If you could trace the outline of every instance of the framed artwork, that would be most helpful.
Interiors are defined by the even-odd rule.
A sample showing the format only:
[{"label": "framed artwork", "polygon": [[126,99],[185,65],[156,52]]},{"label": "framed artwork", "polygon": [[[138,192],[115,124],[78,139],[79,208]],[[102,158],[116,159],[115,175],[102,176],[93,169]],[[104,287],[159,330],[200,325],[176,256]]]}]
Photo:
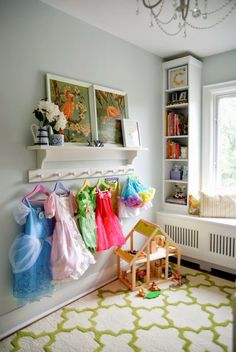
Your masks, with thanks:
[{"label": "framed artwork", "polygon": [[66,117],[68,122],[64,131],[63,130],[65,142],[86,143],[94,138],[94,120],[91,114],[93,111],[92,105],[93,93],[92,84],[79,81],[47,73],[46,77],[47,89],[47,94],[48,100],[57,104]]},{"label": "framed artwork", "polygon": [[183,65],[178,67],[172,68],[168,70],[168,89],[171,89],[185,87],[188,85],[188,67],[187,65]]},{"label": "framed artwork", "polygon": [[141,142],[139,126],[138,122],[133,120],[127,119],[123,119],[122,122],[122,129],[124,146],[127,147],[141,147]]},{"label": "framed artwork", "polygon": [[95,118],[97,135],[97,139],[109,144],[119,145],[123,145],[122,129],[121,122],[124,119],[128,118],[127,101],[127,96],[125,92],[119,91],[112,89],[96,85],[93,86],[94,91],[95,111]]},{"label": "framed artwork", "polygon": [[187,103],[188,101],[188,91],[186,90],[187,91],[183,91],[179,93],[179,103]]}]

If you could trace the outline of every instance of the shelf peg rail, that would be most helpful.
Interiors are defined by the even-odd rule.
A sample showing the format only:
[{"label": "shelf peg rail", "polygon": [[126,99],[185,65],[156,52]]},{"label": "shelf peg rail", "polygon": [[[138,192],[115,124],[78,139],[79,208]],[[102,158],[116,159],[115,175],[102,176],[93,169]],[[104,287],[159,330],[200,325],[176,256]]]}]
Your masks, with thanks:
[{"label": "shelf peg rail", "polygon": [[37,169],[28,171],[28,183],[46,182],[55,181],[68,180],[77,179],[92,178],[117,176],[126,175],[131,175],[134,173],[134,169],[133,165],[124,165],[126,166],[107,167],[95,169],[96,168],[64,169]]}]

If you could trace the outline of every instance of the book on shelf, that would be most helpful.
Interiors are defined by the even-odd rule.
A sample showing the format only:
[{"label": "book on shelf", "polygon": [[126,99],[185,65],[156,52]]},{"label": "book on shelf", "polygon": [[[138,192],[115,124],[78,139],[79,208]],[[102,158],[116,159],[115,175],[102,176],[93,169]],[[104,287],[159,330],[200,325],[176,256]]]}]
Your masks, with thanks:
[{"label": "book on shelf", "polygon": [[168,139],[166,143],[166,155],[167,159],[179,159],[180,155],[180,144],[173,141],[169,139]]},{"label": "book on shelf", "polygon": [[175,136],[186,135],[188,134],[187,117],[185,116],[181,113],[173,111],[166,111],[166,135],[169,136]]}]

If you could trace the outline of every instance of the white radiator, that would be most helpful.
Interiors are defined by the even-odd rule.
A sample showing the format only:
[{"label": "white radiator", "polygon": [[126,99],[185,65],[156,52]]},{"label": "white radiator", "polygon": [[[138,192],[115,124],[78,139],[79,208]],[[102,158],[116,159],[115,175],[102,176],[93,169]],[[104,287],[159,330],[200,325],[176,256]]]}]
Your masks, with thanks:
[{"label": "white radiator", "polygon": [[182,248],[182,258],[195,263],[199,263],[201,268],[209,271],[213,268],[236,274],[236,219],[219,219],[201,218],[192,216],[166,213],[162,212],[157,212],[157,224],[161,226],[164,231]]}]

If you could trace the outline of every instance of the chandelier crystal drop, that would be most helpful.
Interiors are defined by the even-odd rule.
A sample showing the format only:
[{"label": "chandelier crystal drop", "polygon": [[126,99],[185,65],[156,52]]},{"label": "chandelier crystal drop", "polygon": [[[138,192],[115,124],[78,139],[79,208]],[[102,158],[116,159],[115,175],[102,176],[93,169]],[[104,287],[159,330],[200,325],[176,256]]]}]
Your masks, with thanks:
[{"label": "chandelier crystal drop", "polygon": [[[236,9],[236,0],[222,0],[224,1],[207,0],[141,0],[144,7],[150,11],[150,27],[153,27],[153,22],[155,22],[162,32],[170,36],[175,36],[182,32],[183,32],[183,37],[187,37],[187,27],[198,30],[211,29],[218,25],[228,18],[231,13]],[[137,6],[136,15],[140,13],[139,0],[136,0]]]}]

